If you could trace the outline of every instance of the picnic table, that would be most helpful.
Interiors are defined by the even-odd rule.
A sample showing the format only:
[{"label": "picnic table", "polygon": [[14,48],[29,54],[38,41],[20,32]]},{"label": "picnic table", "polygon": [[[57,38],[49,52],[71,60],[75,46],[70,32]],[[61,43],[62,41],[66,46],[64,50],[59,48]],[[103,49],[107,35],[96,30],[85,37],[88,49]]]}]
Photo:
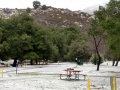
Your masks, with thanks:
[{"label": "picnic table", "polygon": [[84,76],[84,80],[85,80],[86,74],[81,74],[79,73],[83,71],[82,70],[78,70],[70,69],[65,69],[67,70],[63,70],[67,72],[64,74],[60,74],[60,79],[62,79],[62,76],[66,76],[66,79],[70,80],[73,75],[75,77],[72,79],[79,80],[79,76],[81,75]]}]

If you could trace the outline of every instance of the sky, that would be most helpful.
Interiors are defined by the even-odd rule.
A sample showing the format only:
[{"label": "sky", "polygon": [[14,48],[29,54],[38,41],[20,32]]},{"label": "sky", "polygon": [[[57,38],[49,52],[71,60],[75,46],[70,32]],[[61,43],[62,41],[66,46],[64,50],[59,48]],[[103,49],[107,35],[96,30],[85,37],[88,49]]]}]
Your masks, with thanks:
[{"label": "sky", "polygon": [[[45,5],[54,7],[58,8],[62,8],[67,9],[65,8],[72,10],[72,11],[81,10],[93,5],[97,4],[100,5],[106,3],[104,2],[109,2],[109,0],[36,0],[38,1],[42,4],[40,5],[44,5],[45,3]],[[27,7],[33,8],[33,1],[37,1],[35,0],[0,0],[0,8],[20,8],[18,9],[22,8],[20,9],[24,8],[28,8]]]}]

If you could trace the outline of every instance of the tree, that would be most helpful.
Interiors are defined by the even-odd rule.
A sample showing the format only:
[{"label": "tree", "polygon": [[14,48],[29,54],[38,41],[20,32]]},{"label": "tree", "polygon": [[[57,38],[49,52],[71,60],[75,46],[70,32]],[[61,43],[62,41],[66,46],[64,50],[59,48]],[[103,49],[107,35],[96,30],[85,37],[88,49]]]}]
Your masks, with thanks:
[{"label": "tree", "polygon": [[[96,54],[92,54],[92,56],[90,58],[90,62],[95,65],[96,65],[97,62],[98,64],[99,58],[94,55]],[[103,55],[101,53],[100,55],[101,59],[100,64],[103,63],[104,59]]]},{"label": "tree", "polygon": [[46,10],[47,8],[46,4],[45,6],[44,4],[42,7],[42,10]]},{"label": "tree", "polygon": [[46,60],[46,61],[50,59],[54,54],[54,50],[56,50],[55,45],[53,45],[52,39],[51,35],[52,36],[50,32],[50,28],[44,27],[42,27],[35,23],[35,22],[32,17],[25,13],[24,13],[17,16],[13,17],[13,20],[11,17],[10,21],[11,23],[8,24],[8,27],[12,22],[13,28],[11,29],[10,27],[9,30],[10,32],[9,33],[13,33],[12,35],[10,34],[9,38],[7,42],[9,42],[10,50],[11,55],[9,55],[13,58],[22,59],[29,59],[31,60],[31,64],[33,64],[33,59],[37,61],[39,59]]},{"label": "tree", "polygon": [[[95,51],[94,49],[95,55],[95,61],[96,59],[95,64],[97,64],[97,71],[99,71],[100,61],[101,63],[101,57],[99,51],[100,53],[99,48],[100,46],[104,36],[105,36],[105,30],[103,29],[102,28],[100,25],[99,21],[95,15],[95,17],[96,18],[92,19],[90,28],[89,29],[88,33],[92,38],[94,43]],[[96,57],[98,57],[98,63],[96,58]],[[98,9],[102,9],[104,8],[100,8]],[[95,14],[96,15],[96,11]]]},{"label": "tree", "polygon": [[[119,40],[120,36],[119,38],[120,29],[119,31],[120,27],[119,28],[120,24],[120,21],[119,23],[120,19],[119,17],[120,15],[120,1],[118,0],[110,0],[110,2],[105,6],[107,7],[102,7],[97,11],[95,16],[96,16],[99,21],[100,24],[105,31],[106,29],[107,38],[106,42],[107,42],[109,52],[110,51],[114,58],[119,58],[120,58],[120,57],[118,57],[119,53],[119,49],[118,51],[120,42]],[[113,66],[115,61],[116,60],[113,60]],[[117,60],[117,64],[118,62],[120,60]],[[114,45],[113,43],[114,41]]]},{"label": "tree", "polygon": [[31,60],[30,64],[33,65],[33,60],[36,60],[40,57],[36,54],[38,53],[32,52],[27,53],[26,56],[25,54],[23,58],[26,59]]},{"label": "tree", "polygon": [[53,43],[52,45],[54,45],[53,49],[55,49],[54,55],[55,53],[56,57],[55,55],[54,57],[55,61],[54,59],[55,62],[59,60],[64,60],[64,55],[65,55],[67,51],[66,40],[65,36],[66,36],[64,32],[64,29],[58,28],[52,28],[51,31],[51,36],[53,40],[52,39]]},{"label": "tree", "polygon": [[[120,45],[119,47],[120,43],[120,36],[118,36],[118,37],[114,39],[115,38],[111,38],[111,39],[108,43],[108,50],[112,55],[114,60],[113,61],[112,67],[113,65],[114,67],[114,65],[116,66],[117,66],[120,58],[120,54],[119,49],[120,51]],[[115,65],[115,60],[117,61],[116,64],[116,65]]]},{"label": "tree", "polygon": [[30,13],[31,12],[31,8],[28,7],[26,10],[27,13]]},{"label": "tree", "polygon": [[119,18],[120,13],[119,8],[120,10],[120,5],[119,7],[120,1],[118,0],[111,0],[107,5],[106,11],[108,16],[108,14],[110,14],[106,20],[106,23],[105,23],[108,29],[108,25],[109,26],[113,28],[109,28],[108,32],[107,30],[109,36],[110,36],[108,39],[108,49],[113,56],[114,58],[113,62],[113,66],[114,66],[115,60],[116,58],[117,62],[115,66],[117,66],[120,58],[119,53],[120,55],[119,49],[120,51],[120,45],[119,47],[120,41],[120,34],[119,36],[120,32],[120,29],[119,31],[120,27],[120,21],[119,23],[120,19],[120,16]]},{"label": "tree", "polygon": [[7,23],[6,19],[4,19],[0,18],[0,58],[1,60],[5,60],[9,59],[8,53],[7,52],[9,51],[9,47],[7,42],[6,41],[7,35],[6,37],[7,30],[6,32],[5,28],[7,24],[5,23]]},{"label": "tree", "polygon": [[42,4],[38,1],[33,1],[33,5],[34,9],[36,9]]},{"label": "tree", "polygon": [[81,29],[76,27],[67,27],[65,28],[51,28],[49,32],[51,33],[49,39],[50,37],[52,41],[51,44],[52,49],[53,49],[51,53],[52,53],[52,58],[55,62],[59,60],[66,61],[74,61],[75,58],[79,56],[81,56],[79,55],[85,51],[83,50],[87,45],[87,38],[83,35],[81,33]]},{"label": "tree", "polygon": [[53,33],[51,30],[51,27],[40,27],[38,33],[37,31],[34,37],[33,35],[34,45],[34,49],[39,56],[39,60],[40,59],[48,61],[50,59],[54,59],[58,53],[58,50],[56,45],[54,44],[53,39],[54,34]]},{"label": "tree", "polygon": [[85,49],[87,46],[87,37],[85,37],[85,36],[81,34],[81,29],[76,27],[68,27],[64,29],[65,33],[66,43],[67,47],[67,51],[65,55],[65,59],[69,60],[70,61],[74,61],[76,57],[82,58],[81,56],[84,52],[84,56],[86,52],[85,53]]},{"label": "tree", "polygon": [[[34,58],[37,62],[38,59],[45,60],[53,59],[58,56],[58,49],[57,45],[53,42],[56,37],[54,37],[54,32],[50,32],[52,31],[52,28],[48,27],[42,27],[37,24],[33,19],[33,18],[26,13],[23,13],[17,16],[14,16],[9,19],[6,19],[5,23],[4,20],[1,20],[0,25],[1,23],[0,32],[0,38],[1,42],[0,47],[0,55],[2,60],[6,60],[7,58],[11,58],[15,60],[14,61],[13,65],[15,68],[18,59],[22,61],[26,59],[30,59],[32,61]],[[6,59],[5,58],[6,56]]]},{"label": "tree", "polygon": [[16,67],[16,64],[17,60],[22,58],[23,60],[24,55],[26,55],[28,53],[33,51],[33,39],[32,39],[35,32],[37,32],[38,27],[37,29],[36,24],[33,19],[33,18],[26,13],[23,13],[17,16],[14,16],[11,18],[7,20],[7,26],[5,27],[6,35],[7,35],[6,40],[7,43],[9,48],[9,52],[7,52],[9,55],[9,57],[14,59],[13,67]]}]

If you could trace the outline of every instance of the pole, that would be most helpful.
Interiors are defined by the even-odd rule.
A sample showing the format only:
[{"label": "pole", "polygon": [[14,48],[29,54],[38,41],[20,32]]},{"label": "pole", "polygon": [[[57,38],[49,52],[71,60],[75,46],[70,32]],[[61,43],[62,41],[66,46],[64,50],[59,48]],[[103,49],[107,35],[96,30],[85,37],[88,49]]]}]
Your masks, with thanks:
[{"label": "pole", "polygon": [[4,69],[2,69],[2,79],[4,75]]},{"label": "pole", "polygon": [[77,57],[76,59],[76,68],[77,66]]},{"label": "pole", "polygon": [[117,90],[116,85],[116,78],[114,77],[110,77],[111,90]]},{"label": "pole", "polygon": [[18,62],[16,62],[16,74],[17,74]]},{"label": "pole", "polygon": [[90,78],[88,78],[87,82],[88,80],[88,90],[92,90],[90,88]]}]

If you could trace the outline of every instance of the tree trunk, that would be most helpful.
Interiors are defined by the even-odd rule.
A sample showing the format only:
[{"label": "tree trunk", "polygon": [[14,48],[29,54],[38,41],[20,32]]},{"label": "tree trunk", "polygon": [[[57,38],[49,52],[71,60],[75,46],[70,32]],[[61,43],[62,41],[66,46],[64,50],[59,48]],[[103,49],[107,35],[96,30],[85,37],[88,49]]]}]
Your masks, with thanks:
[{"label": "tree trunk", "polygon": [[38,60],[34,60],[36,61],[36,66],[38,64]]},{"label": "tree trunk", "polygon": [[30,63],[30,65],[33,65],[33,60],[31,60]]},{"label": "tree trunk", "polygon": [[96,52],[95,53],[95,65],[97,65],[97,63]]},{"label": "tree trunk", "polygon": [[48,60],[46,58],[45,60],[45,64],[47,65],[48,64]]},{"label": "tree trunk", "polygon": [[117,59],[117,61],[115,65],[116,66],[118,66],[119,59]]},{"label": "tree trunk", "polygon": [[97,50],[98,59],[97,70],[98,72],[99,70],[99,69],[101,58],[99,52]]},{"label": "tree trunk", "polygon": [[93,36],[95,48],[96,53],[98,57],[97,70],[98,72],[99,70],[99,68],[101,59],[98,49],[100,43],[102,39],[101,37],[97,43],[97,40],[95,36]]},{"label": "tree trunk", "polygon": [[115,63],[115,59],[113,59],[113,63],[112,65],[113,67]]},{"label": "tree trunk", "polygon": [[21,62],[21,66],[22,68],[23,61],[22,59]]},{"label": "tree trunk", "polygon": [[96,60],[97,66],[97,71],[99,71],[100,61],[101,61],[101,57],[98,50],[98,47],[95,43],[96,48],[95,46],[96,54],[98,57],[98,63]]},{"label": "tree trunk", "polygon": [[17,63],[17,58],[14,58],[14,61],[12,66],[15,67],[16,67]]}]

